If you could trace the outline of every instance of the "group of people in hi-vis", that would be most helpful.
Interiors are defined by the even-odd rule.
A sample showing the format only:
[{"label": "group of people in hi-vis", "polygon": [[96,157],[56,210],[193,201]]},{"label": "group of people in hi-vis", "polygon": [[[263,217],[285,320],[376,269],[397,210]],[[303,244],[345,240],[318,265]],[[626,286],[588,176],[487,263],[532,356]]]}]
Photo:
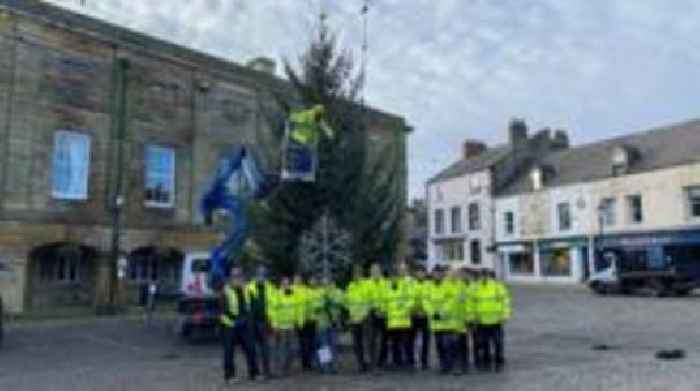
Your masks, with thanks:
[{"label": "group of people in hi-vis", "polygon": [[[336,374],[338,335],[344,329],[350,329],[357,371],[380,373],[385,370],[412,372],[437,368],[441,374],[466,375],[472,368],[478,371],[500,371],[504,364],[504,324],[511,316],[510,294],[505,284],[495,279],[490,270],[475,271],[435,267],[429,275],[423,267],[416,267],[412,274],[406,263],[399,263],[396,274],[386,277],[378,264],[372,264],[368,277],[358,265],[353,269],[353,278],[343,291],[328,277],[283,276],[276,284],[267,279],[265,267],[258,267],[252,281],[246,282],[241,268],[233,267],[228,282],[223,289],[223,309],[221,317],[223,332],[225,382],[232,384],[243,380],[236,373],[234,349],[240,345],[246,358],[249,380],[261,380],[289,375],[294,362],[298,357],[303,371],[317,371],[323,374]],[[430,347],[434,340],[436,362],[431,363]]]}]

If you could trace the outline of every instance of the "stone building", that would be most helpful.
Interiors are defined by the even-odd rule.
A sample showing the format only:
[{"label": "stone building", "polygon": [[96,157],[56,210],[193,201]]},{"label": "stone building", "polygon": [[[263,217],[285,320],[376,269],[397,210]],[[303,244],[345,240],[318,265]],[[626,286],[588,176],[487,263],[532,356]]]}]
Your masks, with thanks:
[{"label": "stone building", "polygon": [[[220,239],[221,230],[203,226],[197,203],[222,153],[233,144],[243,142],[275,147],[264,116],[271,94],[289,90],[287,84],[273,75],[274,63],[264,59],[242,66],[58,8],[37,0],[0,0],[0,115],[0,264],[4,271],[0,291],[8,311],[17,313],[51,306],[104,304],[119,293],[117,300],[135,301],[140,284],[156,280],[164,293],[178,291],[183,255],[189,252],[207,250]],[[405,190],[405,140],[408,128],[402,118],[370,109],[368,142],[375,152],[393,144],[392,155],[403,168],[403,186]],[[124,278],[117,281],[114,258],[109,255],[117,231],[121,258],[128,260]],[[116,214],[119,218],[119,230],[114,230]]]}]

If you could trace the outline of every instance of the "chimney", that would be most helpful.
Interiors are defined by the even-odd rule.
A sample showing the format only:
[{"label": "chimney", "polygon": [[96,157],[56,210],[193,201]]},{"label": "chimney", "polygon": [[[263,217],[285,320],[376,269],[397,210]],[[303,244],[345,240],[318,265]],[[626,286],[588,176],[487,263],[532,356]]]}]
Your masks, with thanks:
[{"label": "chimney", "polygon": [[247,62],[247,67],[257,71],[269,74],[274,75],[276,71],[276,64],[274,60],[268,57],[257,57],[252,59]]},{"label": "chimney", "polygon": [[570,145],[568,134],[565,130],[561,129],[557,129],[554,134],[552,141],[552,149],[568,149]]},{"label": "chimney", "polygon": [[518,148],[523,147],[526,145],[528,137],[527,132],[528,132],[526,123],[525,123],[524,119],[518,118],[514,118],[510,120],[509,129],[509,141],[512,147]]},{"label": "chimney", "polygon": [[463,159],[467,160],[478,156],[484,152],[487,148],[486,144],[478,140],[466,140],[463,144]]}]

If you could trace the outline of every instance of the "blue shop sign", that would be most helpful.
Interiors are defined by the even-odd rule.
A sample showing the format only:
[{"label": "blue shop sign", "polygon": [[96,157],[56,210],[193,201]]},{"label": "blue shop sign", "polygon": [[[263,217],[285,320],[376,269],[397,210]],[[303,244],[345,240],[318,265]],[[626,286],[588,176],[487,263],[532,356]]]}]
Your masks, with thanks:
[{"label": "blue shop sign", "polygon": [[674,244],[700,244],[700,231],[688,231],[686,232],[664,232],[641,234],[634,234],[604,237],[598,241],[604,247],[645,247],[660,246]]}]

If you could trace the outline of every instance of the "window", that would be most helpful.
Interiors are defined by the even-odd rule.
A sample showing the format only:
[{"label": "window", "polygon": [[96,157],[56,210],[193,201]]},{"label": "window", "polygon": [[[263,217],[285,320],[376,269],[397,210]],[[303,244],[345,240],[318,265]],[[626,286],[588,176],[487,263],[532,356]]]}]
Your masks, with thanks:
[{"label": "window", "polygon": [[469,230],[480,230],[480,214],[479,205],[476,203],[471,203],[468,208],[469,220]]},{"label": "window", "polygon": [[90,156],[90,140],[89,136],[81,133],[60,130],[56,132],[54,138],[54,145],[52,163],[52,196],[57,199],[78,200],[87,200]]},{"label": "window", "polygon": [[571,229],[571,216],[570,207],[569,203],[559,203],[557,206],[558,217],[559,229],[561,231],[566,231]]},{"label": "window", "polygon": [[533,190],[540,190],[543,186],[543,172],[541,168],[536,168],[531,171],[530,176],[531,181]]},{"label": "window", "polygon": [[481,264],[481,245],[479,240],[472,240],[470,243],[470,251],[471,263],[476,265]]},{"label": "window", "polygon": [[599,214],[600,223],[604,226],[614,226],[616,223],[616,200],[613,198],[606,198],[601,200],[599,208]]},{"label": "window", "polygon": [[504,227],[506,235],[510,235],[514,234],[514,213],[509,211],[504,213]]},{"label": "window", "polygon": [[159,278],[159,270],[158,259],[155,257],[135,257],[129,261],[129,277],[131,281],[140,282],[157,281]]},{"label": "window", "polygon": [[434,229],[436,234],[442,234],[444,231],[444,212],[442,209],[438,209],[436,210],[435,211],[435,223],[434,221],[435,226]]},{"label": "window", "polygon": [[506,256],[508,256],[510,271],[513,274],[534,274],[534,256],[530,253],[513,253]]},{"label": "window", "polygon": [[460,261],[464,260],[464,244],[462,240],[442,240],[436,243],[437,259],[443,261]]},{"label": "window", "polygon": [[451,223],[452,233],[459,233],[462,231],[461,220],[461,208],[459,207],[454,207],[452,208],[451,209]]},{"label": "window", "polygon": [[641,195],[631,195],[626,197],[627,203],[628,217],[628,221],[633,224],[637,224],[642,223],[643,219],[642,200]]},{"label": "window", "polygon": [[68,283],[79,282],[79,272],[81,259],[80,256],[72,256],[61,254],[54,254],[41,260],[39,269],[40,280],[45,283],[57,282]]},{"label": "window", "polygon": [[175,179],[175,153],[173,148],[150,145],[146,147],[145,162],[146,171],[145,180],[145,201],[147,206],[164,207],[172,207],[174,203]]},{"label": "window", "polygon": [[686,189],[687,195],[689,215],[692,218],[700,218],[700,186],[696,186],[694,187],[690,187]]},{"label": "window", "polygon": [[548,276],[570,276],[572,271],[571,268],[571,262],[570,251],[567,247],[566,249],[555,249],[547,251],[542,251],[540,257],[541,266],[543,275]]}]

